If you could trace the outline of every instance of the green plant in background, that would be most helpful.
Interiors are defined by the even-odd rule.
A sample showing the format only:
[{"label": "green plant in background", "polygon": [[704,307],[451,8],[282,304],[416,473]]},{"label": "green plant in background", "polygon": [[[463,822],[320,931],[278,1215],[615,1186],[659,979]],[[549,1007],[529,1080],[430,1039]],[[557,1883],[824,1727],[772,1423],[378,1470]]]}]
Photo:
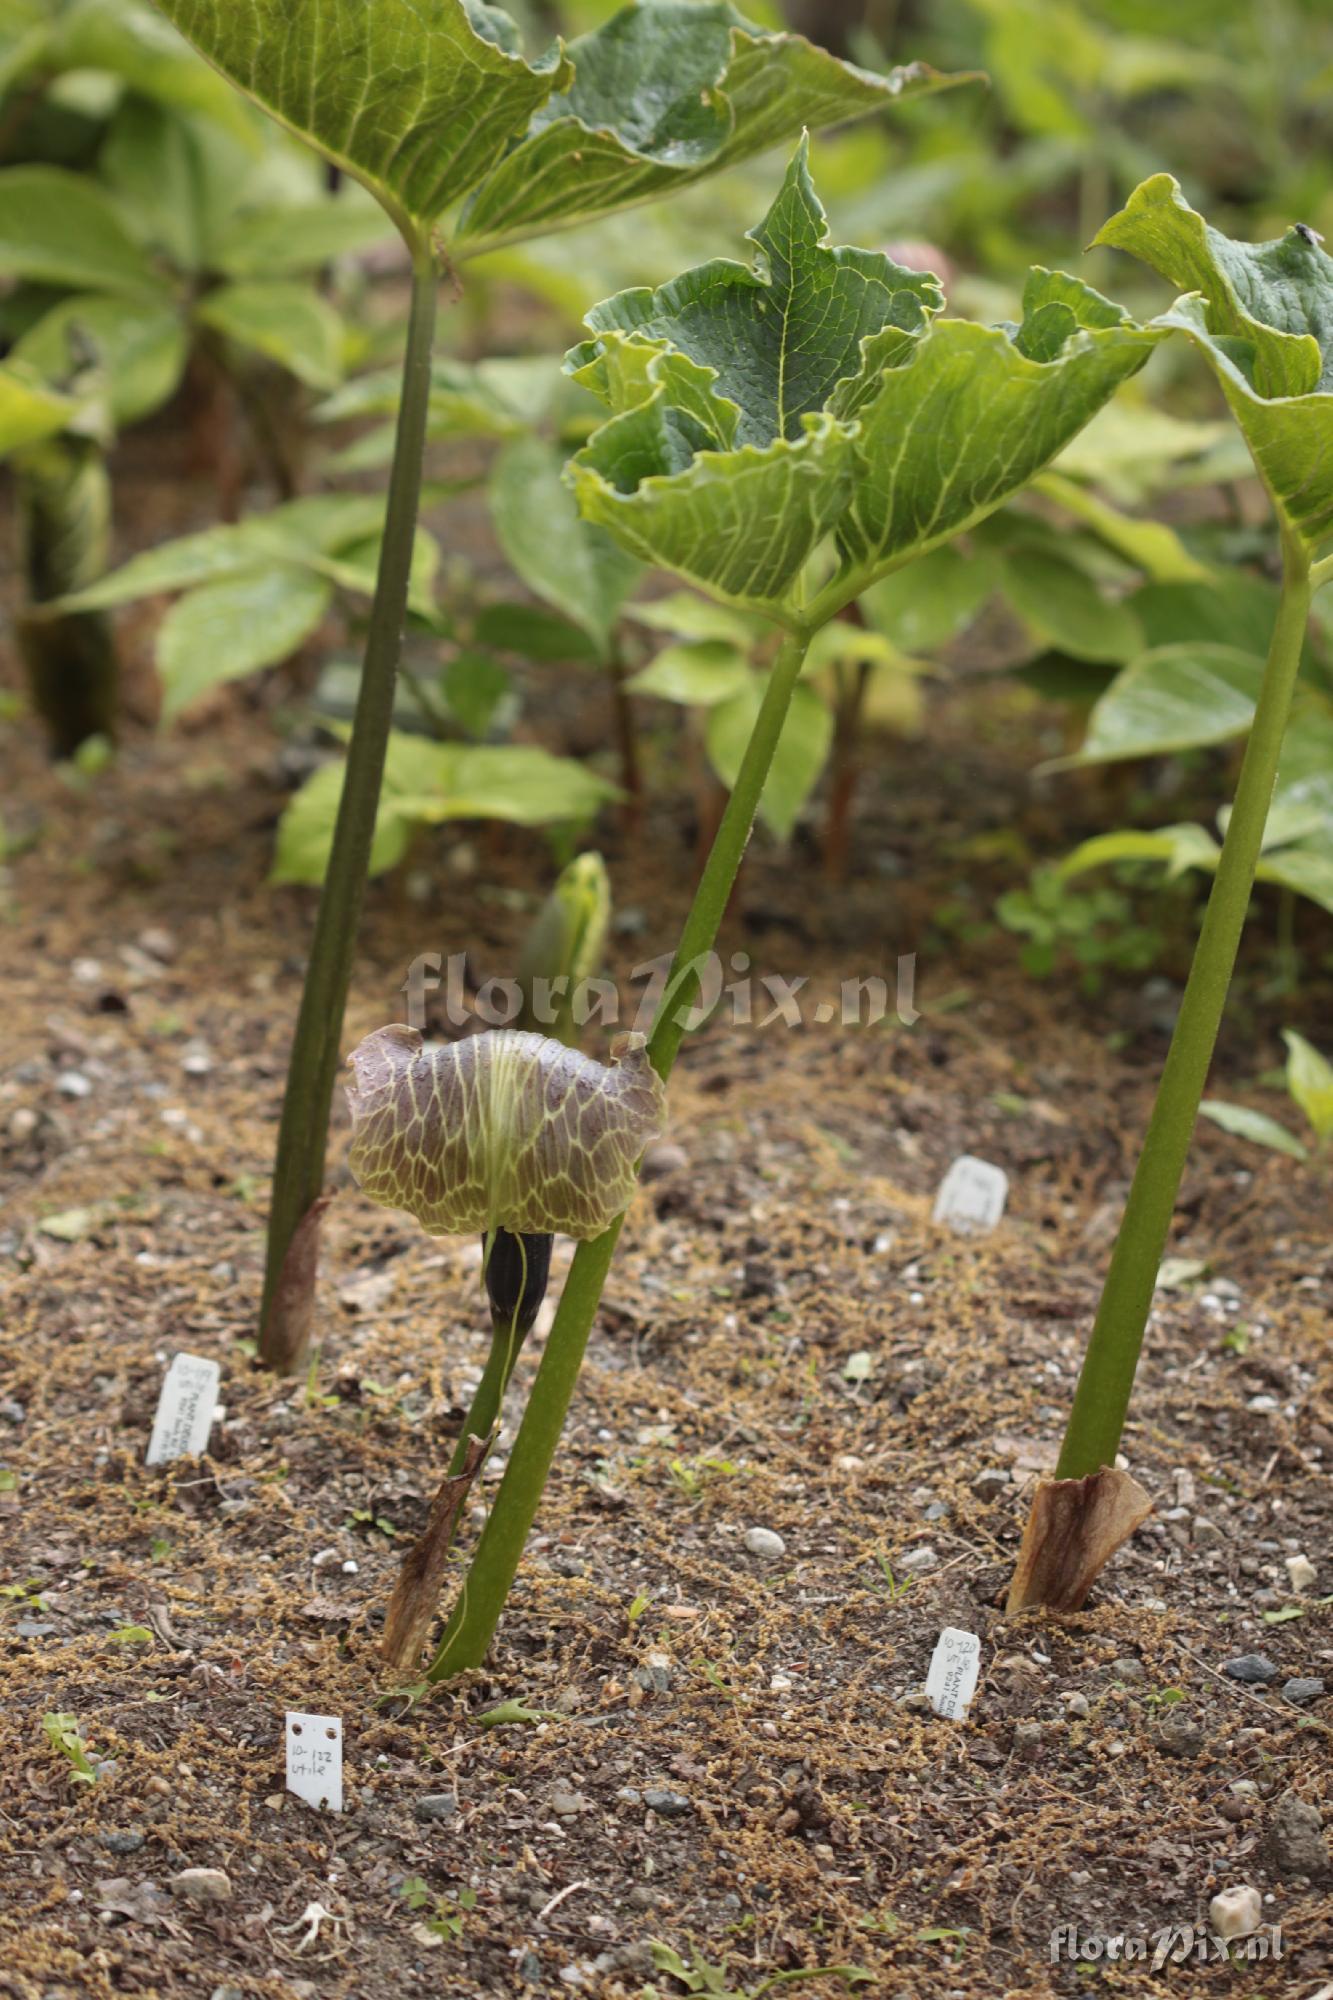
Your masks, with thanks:
[{"label": "green plant in background", "polygon": [[[1282,1031],[1288,1054],[1282,1078],[1288,1095],[1309,1126],[1316,1151],[1322,1151],[1333,1136],[1333,1066],[1323,1054],[1295,1030]],[[1200,1112],[1226,1131],[1304,1162],[1310,1157],[1310,1148],[1295,1137],[1285,1125],[1268,1115],[1249,1107],[1217,1099],[1203,1099]]]},{"label": "green plant in background", "polygon": [[1026,939],[1021,955],[1022,967],[1034,977],[1048,978],[1067,952],[1079,969],[1082,989],[1092,996],[1101,990],[1104,970],[1143,971],[1155,964],[1162,944],[1158,931],[1134,921],[1132,903],[1126,894],[1112,887],[1083,893],[1068,886],[1059,869],[1046,864],[1033,870],[1027,888],[1009,890],[996,902],[996,916],[1004,928]]},{"label": "green plant in background", "polygon": [[[803,125],[849,116],[949,82],[921,69],[879,77],[838,62],[799,37],[754,30],[728,6],[695,7],[663,0],[633,7],[565,50],[558,44],[530,65],[512,20],[498,7],[474,8],[459,0],[379,0],[372,11],[356,0],[260,0],[240,12],[211,0],[163,0],[163,10],[211,62],[270,113],[367,186],[399,228],[412,258],[413,288],[381,558],[346,769],[290,1064],[277,1148],[262,1315],[261,1354],[281,1370],[298,1366],[312,1316],[329,1108],[393,711],[429,410],[441,215],[467,198],[453,231],[453,258],[651,198],[754,154]],[[348,77],[377,78],[374,100],[348,92]]]},{"label": "green plant in background", "polygon": [[[671,979],[647,1049],[658,1077],[668,1078],[683,1039],[702,961],[713,948],[807,654],[818,633],[877,581],[939,546],[1014,496],[1145,360],[1161,337],[1064,273],[1034,272],[1021,326],[995,329],[942,318],[939,282],[876,253],[830,247],[801,144],[766,221],[754,232],[755,266],[718,260],[657,289],[609,299],[587,317],[593,337],[570,355],[569,367],[612,411],[568,468],[581,508],[640,559],[681,575],[717,601],[762,617],[781,635],[729,799],[678,944]],[[580,1241],[500,1486],[429,1674],[433,1680],[479,1665],[488,1650],[552,1462],[624,1216]],[[400,1200],[414,1177],[438,1209],[450,1174],[466,1189],[480,1169],[466,1148],[446,1155],[422,1122],[427,1102],[419,1085],[377,1112],[376,1142],[387,1172],[381,1197]],[[836,535],[836,567],[809,591],[805,574],[821,541]],[[428,1052],[403,1047],[404,1063],[425,1063]],[[432,1053],[435,1065],[459,1061],[447,1048]]]},{"label": "green plant in background", "polygon": [[[1246,751],[1193,964],[1079,1379],[1054,1480],[1038,1487],[1009,1597],[1010,1611],[1032,1604],[1078,1605],[1107,1557],[1151,1508],[1146,1494],[1114,1466],[1154,1291],[1271,814],[1290,815],[1290,794],[1274,802],[1313,593],[1333,577],[1333,556],[1318,559],[1318,549],[1333,533],[1333,262],[1303,224],[1273,243],[1234,243],[1189,208],[1172,178],[1160,174],[1142,185],[1099,234],[1099,242],[1135,253],[1175,283],[1194,287],[1154,324],[1184,332],[1206,358],[1251,452],[1277,516],[1283,556],[1282,588],[1262,679],[1253,694]],[[1308,777],[1309,792],[1327,812],[1333,766],[1326,758]]]}]

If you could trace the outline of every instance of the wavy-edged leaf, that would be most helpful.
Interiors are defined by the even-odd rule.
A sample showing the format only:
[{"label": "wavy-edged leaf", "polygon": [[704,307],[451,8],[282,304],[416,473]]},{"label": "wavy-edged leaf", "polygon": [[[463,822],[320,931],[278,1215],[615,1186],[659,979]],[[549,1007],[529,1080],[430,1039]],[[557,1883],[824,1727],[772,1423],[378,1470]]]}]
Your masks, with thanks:
[{"label": "wavy-edged leaf", "polygon": [[310,287],[293,280],[250,280],[222,286],[208,293],[195,309],[199,320],[238,344],[263,354],[315,389],[330,390],[341,380],[344,339],[343,321],[333,307]]},{"label": "wavy-edged leaf", "polygon": [[419,238],[441,211],[482,180],[548,97],[571,82],[570,65],[555,51],[532,67],[518,54],[513,24],[499,9],[453,0],[242,0],[161,0],[163,11],[212,63],[274,116],[364,183],[412,238]]},{"label": "wavy-edged leaf", "polygon": [[641,0],[568,46],[574,77],[536,114],[530,134],[499,164],[470,200],[461,223],[464,248],[484,247],[644,201],[679,188],[811,129],[973,80],[970,76],[943,76],[919,63],[878,75],[842,61],[796,34],[765,32],[728,5],[682,0]]},{"label": "wavy-edged leaf", "polygon": [[107,402],[116,424],[124,426],[141,419],[167,402],[180,382],[188,355],[187,333],[174,303],[89,294],[63,300],[40,318],[15,345],[14,357],[28,362],[48,379],[60,379],[70,372],[74,344],[91,358],[105,384]]},{"label": "wavy-edged leaf", "polygon": [[807,140],[802,138],[781,189],[762,224],[747,234],[756,251],[753,269],[726,258],[698,266],[654,291],[644,288],[619,293],[585,315],[595,353],[599,335],[614,334],[656,347],[666,345],[712,374],[712,393],[735,404],[740,416],[727,443],[765,445],[776,438],[799,439],[804,416],[825,409],[836,385],[844,382],[848,399],[863,367],[862,344],[882,331],[920,333],[944,301],[937,277],[897,266],[883,253],[827,246],[828,223],[809,176]]},{"label": "wavy-edged leaf", "polygon": [[50,389],[30,367],[16,360],[0,364],[0,460],[15,451],[57,434],[77,415],[80,406],[77,401]]},{"label": "wavy-edged leaf", "polygon": [[163,719],[170,719],[212,688],[288,658],[317,629],[329,606],[333,588],[324,578],[305,569],[275,566],[270,569],[224,578],[187,592],[169,610],[157,631],[156,662],[164,691]]},{"label": "wavy-edged leaf", "polygon": [[562,478],[562,460],[541,437],[518,436],[496,455],[490,478],[491,515],[502,547],[513,569],[535,594],[586,631],[603,658],[609,653],[612,633],[619,610],[641,575],[640,565],[603,529],[582,518],[573,494]]},{"label": "wavy-edged leaf", "polygon": [[115,204],[87,177],[56,166],[15,166],[0,171],[0,276],[48,285],[142,296],[162,295],[163,287],[152,263],[126,227]]},{"label": "wavy-edged leaf", "polygon": [[1204,1100],[1199,1107],[1200,1113],[1225,1131],[1301,1161],[1308,1160],[1308,1150],[1287,1128],[1268,1115],[1248,1107],[1221,1100]]},{"label": "wavy-edged leaf", "polygon": [[1251,725],[1264,670],[1264,658],[1233,647],[1204,641],[1184,642],[1150,649],[1124,669],[1093,708],[1084,744],[1072,762],[1088,764],[1159,755],[1224,742],[1245,732]]},{"label": "wavy-edged leaf", "polygon": [[1189,206],[1172,176],[1158,173],[1134,191],[1124,209],[1106,223],[1095,241],[1131,252],[1187,291],[1155,324],[1183,329],[1207,357],[1280,515],[1311,547],[1333,531],[1333,262],[1310,229],[1296,224],[1282,238],[1259,244],[1238,243],[1212,227]]},{"label": "wavy-edged leaf", "polygon": [[610,420],[567,468],[583,516],[610,529],[621,545],[646,562],[669,568],[729,600],[747,605],[777,604],[814,548],[842,517],[852,486],[854,433],[824,416],[805,419],[806,435],[794,444],[782,438],[765,448],[747,446],[732,452],[701,452],[682,469],[663,403],[654,401]]},{"label": "wavy-edged leaf", "polygon": [[990,512],[1031,480],[1144,362],[1164,332],[1139,327],[1119,308],[1066,274],[1033,270],[1024,296],[1024,322],[1014,331],[941,318],[884,371],[875,395],[859,409],[864,466],[840,538],[854,559],[872,565],[935,547]]},{"label": "wavy-edged leaf", "polygon": [[[814,689],[802,682],[795,686],[758,806],[759,815],[780,841],[788,839],[801,809],[820,776],[832,741],[833,720],[830,710]],[[744,690],[709,710],[706,734],[708,756],[718,776],[729,790],[734,785],[757,718],[764,688],[758,677],[752,674]]]},{"label": "wavy-edged leaf", "polygon": [[627,1208],[635,1189],[637,1158],[665,1124],[665,1087],[650,1065],[643,1036],[627,1037],[608,1068],[549,1037],[527,1032],[492,1031],[451,1043],[426,1045],[415,1029],[391,1025],[362,1040],[349,1059],[354,1081],[346,1090],[353,1123],[348,1165],[363,1191],[380,1205],[408,1210],[428,1234],[472,1233],[503,1228],[515,1234],[558,1232],[585,1239],[599,1235]]}]

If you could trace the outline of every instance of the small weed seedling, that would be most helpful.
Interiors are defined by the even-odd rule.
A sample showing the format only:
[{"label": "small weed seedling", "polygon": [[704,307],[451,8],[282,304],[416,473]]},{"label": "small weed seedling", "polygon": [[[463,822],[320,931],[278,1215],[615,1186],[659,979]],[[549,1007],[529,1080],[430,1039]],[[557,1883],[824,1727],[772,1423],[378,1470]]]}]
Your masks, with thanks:
[{"label": "small weed seedling", "polygon": [[69,1777],[72,1783],[91,1784],[97,1782],[98,1772],[88,1755],[85,1738],[78,1718],[72,1714],[51,1712],[42,1717],[42,1728],[51,1746],[66,1759],[70,1767]]},{"label": "small weed seedling", "polygon": [[1152,1509],[1148,1496],[1115,1463],[1151,1304],[1259,863],[1274,818],[1301,809],[1290,793],[1272,813],[1312,595],[1333,577],[1333,555],[1317,556],[1333,530],[1333,266],[1313,232],[1298,224],[1277,241],[1254,245],[1231,241],[1188,207],[1175,181],[1163,174],[1144,182],[1096,240],[1140,256],[1170,280],[1192,287],[1154,325],[1184,332],[1207,360],[1248,445],[1276,513],[1282,548],[1282,587],[1266,663],[1253,707],[1247,747],[1212,889],[1143,1150],[1133,1180],[1053,1479],[1038,1484],[1008,1599],[1010,1613],[1032,1604],[1077,1609],[1106,1560]]}]

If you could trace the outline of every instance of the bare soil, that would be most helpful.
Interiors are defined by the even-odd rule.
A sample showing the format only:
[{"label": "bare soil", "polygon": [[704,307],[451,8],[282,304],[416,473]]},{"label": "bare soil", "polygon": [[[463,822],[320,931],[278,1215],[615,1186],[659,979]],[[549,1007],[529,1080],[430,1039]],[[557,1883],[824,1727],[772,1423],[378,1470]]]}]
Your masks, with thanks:
[{"label": "bare soil", "polygon": [[[1034,1472],[1051,1463],[1164,1047],[1168,991],[1113,973],[1099,997],[1020,973],[1015,940],[986,921],[1021,852],[1060,852],[1106,805],[1093,793],[1030,784],[1050,716],[1003,688],[962,685],[935,698],[925,743],[884,746],[864,783],[851,881],[834,895],[801,840],[795,858],[755,841],[725,943],[818,998],[917,951],[917,1024],[712,1026],[688,1045],[671,1090],[671,1159],[636,1199],[534,1539],[487,1669],[410,1708],[385,1693],[376,1639],[402,1549],[422,1524],[488,1343],[476,1248],[370,1207],[345,1177],[339,1107],[319,1306],[318,1381],[275,1384],[251,1360],[265,1190],[312,897],[264,885],[287,764],[255,699],[234,690],[193,734],[131,732],[116,766],[81,792],[47,769],[26,722],[2,743],[6,827],[32,840],[9,866],[3,964],[5,1072],[0,1084],[0,1455],[17,1480],[0,1499],[2,1572],[0,1685],[0,1992],[28,2000],[132,1994],[251,2000],[681,1993],[652,1947],[699,1955],[695,1991],[754,1995],[774,1974],[813,1973],[804,1990],[898,1995],[1313,1994],[1333,1959],[1333,1884],[1315,1846],[1303,1864],[1271,1836],[1293,1797],[1329,1814],[1333,1702],[1287,1700],[1289,1678],[1333,1678],[1333,1283],[1329,1175],[1201,1129],[1172,1249],[1207,1269],[1158,1299],[1124,1454],[1159,1506],[1074,1618],[1000,1617]],[[468,951],[475,978],[505,971],[551,867],[542,842],[475,828],[421,850],[417,883],[374,886],[344,1042],[401,1015],[405,967],[420,950]],[[636,839],[607,826],[619,974],[667,948],[690,889],[693,837],[670,728],[647,741],[651,810]],[[1205,1925],[1212,1894],[1252,1883],[1283,1943],[1280,1964],[1052,1962],[1058,1924],[1093,1939]],[[1279,1025],[1328,1029],[1327,971],[1282,1002],[1262,999],[1272,955],[1259,923],[1219,1059],[1218,1094],[1240,1095],[1276,1056]],[[221,1362],[225,1410],[208,1457],[149,1470],[143,1456],[165,1364],[180,1349]],[[345,1725],[346,1811],[323,1818],[283,1792],[286,1710],[337,1713]],[[930,1221],[935,1188],[961,1151],[1007,1168],[1011,1204],[993,1236],[960,1237]],[[966,1722],[936,1719],[917,1694],[944,1625],[981,1636],[982,1680]],[[552,747],[607,737],[597,683],[553,701],[534,679],[535,724]],[[47,1714],[75,1715],[101,1776],[81,1785],[42,1730]],[[196,1905],[170,1887],[186,1867],[225,1870],[228,1899]],[[1227,1677],[1224,1662],[1260,1651],[1278,1668],[1267,1688]],[[1179,920],[1157,971],[1178,986],[1190,940]],[[535,1337],[510,1396],[511,1431],[541,1346]],[[1300,936],[1312,967],[1331,940],[1313,913]],[[746,1552],[753,1526],[783,1538],[780,1558]],[[488,1727],[487,1713],[518,1699],[536,1719]],[[1302,1553],[1318,1580],[1298,1595],[1285,1560]]]}]

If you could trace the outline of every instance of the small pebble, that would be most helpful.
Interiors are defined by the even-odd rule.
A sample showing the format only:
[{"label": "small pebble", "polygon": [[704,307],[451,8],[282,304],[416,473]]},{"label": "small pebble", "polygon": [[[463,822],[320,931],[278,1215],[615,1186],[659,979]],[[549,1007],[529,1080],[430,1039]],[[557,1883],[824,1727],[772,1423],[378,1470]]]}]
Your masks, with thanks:
[{"label": "small pebble", "polygon": [[985,1468],[976,1474],[971,1483],[971,1491],[985,1502],[992,1502],[1011,1485],[1011,1475],[1006,1468]]},{"label": "small pebble", "polygon": [[72,1099],[85,1099],[91,1094],[92,1086],[88,1078],[78,1071],[64,1071],[56,1078],[56,1089],[63,1095]]},{"label": "small pebble", "polygon": [[906,1574],[914,1574],[926,1571],[937,1566],[939,1558],[935,1549],[929,1545],[921,1545],[908,1551],[899,1558],[897,1568]]},{"label": "small pebble", "polygon": [[649,1145],[644,1153],[640,1169],[640,1180],[649,1182],[686,1170],[689,1164],[688,1156],[680,1146],[669,1142],[661,1141]]},{"label": "small pebble", "polygon": [[11,1138],[17,1142],[26,1142],[36,1132],[39,1122],[38,1114],[30,1107],[20,1106],[13,1111],[8,1122],[8,1131]]},{"label": "small pebble", "polygon": [[1295,1554],[1286,1559],[1285,1564],[1292,1590],[1297,1593],[1302,1593],[1310,1589],[1317,1581],[1317,1571],[1305,1554]]},{"label": "small pebble", "polygon": [[1080,1692],[1075,1692],[1067,1697],[1065,1705],[1067,1713],[1072,1718],[1081,1720],[1087,1718],[1090,1713],[1090,1704],[1088,1698]]},{"label": "small pebble", "polygon": [[1146,1671],[1141,1661],[1131,1655],[1112,1661],[1111,1673],[1114,1679],[1124,1682],[1143,1682],[1146,1678]]},{"label": "small pebble", "polygon": [[99,1837],[101,1844],[110,1852],[120,1855],[126,1855],[138,1851],[144,1844],[144,1834],[133,1830],[113,1830],[102,1833]]},{"label": "small pebble", "polygon": [[1268,1657],[1255,1652],[1234,1657],[1223,1664],[1222,1671],[1229,1677],[1240,1682],[1254,1684],[1266,1684],[1277,1676],[1279,1669]]},{"label": "small pebble", "polygon": [[1264,1842],[1264,1856],[1278,1872],[1289,1875],[1302,1875],[1321,1881],[1327,1876],[1330,1866],[1328,1842],[1323,1832],[1321,1815],[1317,1807],[1292,1794],[1287,1794],[1278,1802],[1268,1827]]},{"label": "small pebble", "polygon": [[173,1893],[197,1903],[218,1903],[230,1900],[233,1892],[230,1879],[224,1870],[202,1867],[190,1867],[171,1877],[168,1886]]},{"label": "small pebble", "polygon": [[412,1809],[415,1819],[424,1822],[442,1822],[454,1818],[458,1811],[457,1801],[452,1793],[437,1793],[423,1795],[414,1801]]},{"label": "small pebble", "polygon": [[15,1399],[8,1399],[0,1402],[0,1419],[14,1426],[22,1425],[26,1420],[26,1407]]},{"label": "small pebble", "polygon": [[1212,1898],[1209,1905],[1209,1921],[1212,1932],[1223,1939],[1239,1938],[1249,1935],[1258,1929],[1262,1920],[1262,1899],[1259,1891],[1252,1886],[1244,1885],[1223,1890]]},{"label": "small pebble", "polygon": [[1320,1699],[1326,1693],[1326,1682],[1320,1677],[1296,1677],[1288,1680],[1283,1684],[1282,1695],[1287,1701],[1299,1706],[1308,1705]]},{"label": "small pebble", "polygon": [[665,1789],[649,1788],[643,1792],[643,1801],[650,1810],[661,1817],[676,1818],[688,1815],[693,1809],[689,1798]]},{"label": "small pebble", "polygon": [[753,1527],[745,1532],[744,1545],[748,1552],[763,1559],[776,1560],[785,1554],[786,1545],[782,1536],[774,1531],[760,1527]]}]

